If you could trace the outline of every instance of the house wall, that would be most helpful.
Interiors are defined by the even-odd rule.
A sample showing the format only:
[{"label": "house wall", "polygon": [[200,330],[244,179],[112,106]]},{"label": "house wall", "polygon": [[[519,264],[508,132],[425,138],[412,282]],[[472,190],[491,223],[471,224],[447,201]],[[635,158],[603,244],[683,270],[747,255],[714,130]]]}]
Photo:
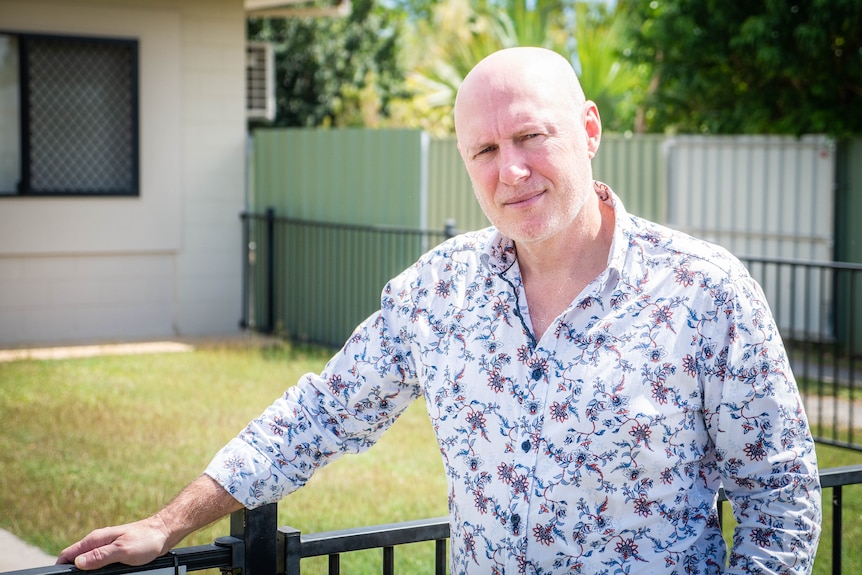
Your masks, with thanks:
[{"label": "house wall", "polygon": [[245,17],[242,0],[117,0],[62,2],[0,0],[0,28],[6,31],[50,33],[134,38],[139,41],[140,155],[140,196],[131,198],[0,198],[0,346],[10,346],[66,342],[223,334],[237,331],[241,304],[241,230],[238,215],[243,208],[245,179],[244,58]]}]

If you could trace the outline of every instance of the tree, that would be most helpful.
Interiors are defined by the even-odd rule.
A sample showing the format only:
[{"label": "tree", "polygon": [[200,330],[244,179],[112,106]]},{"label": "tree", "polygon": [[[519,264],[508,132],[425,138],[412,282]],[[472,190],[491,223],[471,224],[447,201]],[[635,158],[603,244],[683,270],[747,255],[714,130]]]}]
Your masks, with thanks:
[{"label": "tree", "polygon": [[[430,7],[430,19],[411,19],[411,33],[405,35],[405,67],[410,71],[407,75],[407,86],[410,96],[400,102],[397,116],[402,123],[423,129],[437,135],[452,133],[454,129],[452,115],[455,95],[464,77],[480,59],[501,48],[523,45],[543,46],[555,49],[556,34],[561,28],[559,21],[562,14],[563,0],[509,0],[505,2],[489,2],[485,0],[443,0]],[[424,0],[420,0],[420,6],[427,6]]]},{"label": "tree", "polygon": [[422,10],[430,10],[430,18],[411,21],[415,31],[407,36],[412,42],[406,50],[415,56],[409,66],[407,85],[414,98],[399,102],[398,118],[405,123],[418,126],[432,133],[451,133],[454,98],[463,78],[478,61],[498,49],[517,46],[540,46],[556,51],[571,61],[576,68],[588,97],[597,101],[608,129],[626,129],[633,124],[634,106],[629,103],[634,87],[643,81],[620,55],[619,42],[622,37],[620,27],[601,3],[579,0],[443,0],[429,9],[425,0],[418,0]]},{"label": "tree", "polygon": [[400,96],[404,78],[398,63],[398,38],[400,30],[399,15],[378,6],[374,0],[353,0],[351,13],[345,18],[330,17],[281,19],[249,19],[248,24],[248,39],[272,42],[275,51],[276,81],[276,119],[270,125],[285,126],[377,126],[389,113],[389,105],[393,98]]},{"label": "tree", "polygon": [[719,0],[619,0],[619,8],[628,20],[632,61],[653,67],[653,80],[643,99],[643,127],[649,131],[670,130],[699,133],[825,133],[837,136],[862,133],[862,4],[857,0],[754,0],[746,2],[726,2]]},{"label": "tree", "polygon": [[596,102],[600,113],[603,128],[608,131],[632,131],[637,108],[635,99],[639,88],[647,82],[650,68],[642,65],[635,66],[622,55],[622,43],[625,37],[625,19],[618,17],[607,9],[607,3],[581,2],[574,5],[575,20],[570,29],[574,30],[568,50],[586,97]]}]

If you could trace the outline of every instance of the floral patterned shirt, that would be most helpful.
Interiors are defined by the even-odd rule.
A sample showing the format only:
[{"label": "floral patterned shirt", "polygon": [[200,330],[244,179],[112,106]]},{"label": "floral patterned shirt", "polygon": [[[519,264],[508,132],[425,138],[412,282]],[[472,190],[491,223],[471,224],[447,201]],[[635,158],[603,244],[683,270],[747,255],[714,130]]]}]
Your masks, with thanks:
[{"label": "floral patterned shirt", "polygon": [[[304,484],[316,469],[345,453],[367,450],[415,398],[424,397],[447,473],[451,519],[451,573],[456,574],[578,573],[605,574],[809,573],[820,533],[820,489],[813,441],[784,347],[763,293],[738,260],[723,249],[628,214],[607,185],[596,182],[598,196],[615,208],[615,230],[608,266],[563,312],[539,340],[533,336],[514,244],[492,228],[461,235],[432,250],[384,287],[380,310],[365,321],[319,375],[307,375],[218,453],[206,471],[248,508],[275,501]],[[739,523],[728,559],[716,512],[717,492],[723,484]]]}]

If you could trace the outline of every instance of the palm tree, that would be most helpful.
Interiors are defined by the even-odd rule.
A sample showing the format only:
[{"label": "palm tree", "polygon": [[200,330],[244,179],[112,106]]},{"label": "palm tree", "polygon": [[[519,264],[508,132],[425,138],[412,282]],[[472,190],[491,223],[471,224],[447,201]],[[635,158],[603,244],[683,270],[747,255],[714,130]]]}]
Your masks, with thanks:
[{"label": "palm tree", "polygon": [[584,91],[588,98],[595,101],[600,111],[605,129],[619,130],[632,129],[635,110],[635,96],[648,80],[646,72],[635,67],[623,57],[622,50],[626,20],[608,13],[604,5],[578,1],[575,6],[574,41],[572,60]]},{"label": "palm tree", "polygon": [[619,106],[638,82],[628,71],[617,50],[621,35],[621,22],[617,22],[593,2],[582,0],[508,0],[502,3],[485,0],[444,0],[434,7],[431,20],[416,22],[414,33],[405,35],[414,42],[406,48],[415,61],[407,73],[407,87],[414,95],[408,114],[414,114],[419,126],[433,133],[452,133],[452,108],[458,88],[469,70],[482,58],[499,49],[517,46],[540,46],[556,51],[570,60],[581,78],[586,93],[598,103],[605,117],[613,118],[615,107]]}]

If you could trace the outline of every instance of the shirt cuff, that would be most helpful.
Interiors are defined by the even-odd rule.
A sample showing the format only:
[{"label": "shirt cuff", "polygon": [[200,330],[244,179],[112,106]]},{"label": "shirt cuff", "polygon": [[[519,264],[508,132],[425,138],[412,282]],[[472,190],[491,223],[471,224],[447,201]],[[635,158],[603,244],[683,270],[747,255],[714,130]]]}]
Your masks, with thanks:
[{"label": "shirt cuff", "polygon": [[217,453],[204,472],[213,479],[246,508],[251,509],[270,503],[276,502],[303,485],[307,479],[298,477],[292,480],[272,466],[271,460],[240,438],[234,438]]}]

